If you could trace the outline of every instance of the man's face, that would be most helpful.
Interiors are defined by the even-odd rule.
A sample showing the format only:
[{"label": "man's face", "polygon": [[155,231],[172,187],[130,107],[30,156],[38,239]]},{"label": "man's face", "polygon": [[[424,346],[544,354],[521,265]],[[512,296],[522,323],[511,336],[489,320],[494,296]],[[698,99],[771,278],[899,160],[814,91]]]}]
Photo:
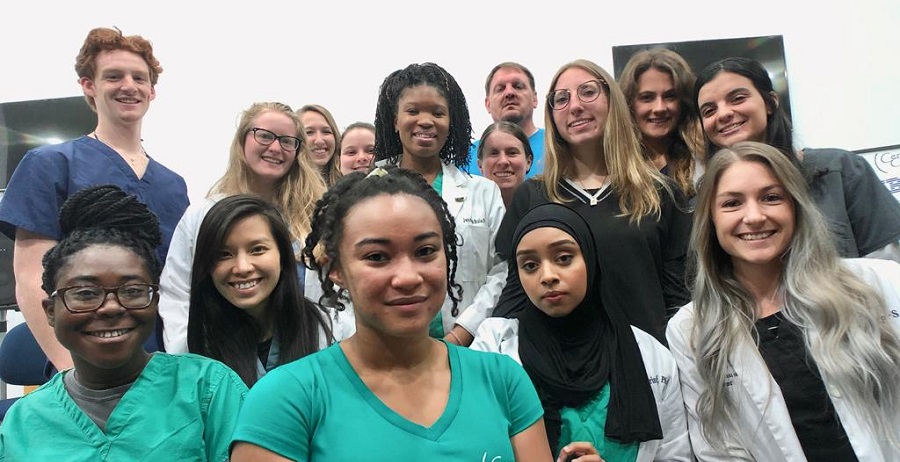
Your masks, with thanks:
[{"label": "man's face", "polygon": [[488,93],[485,99],[485,106],[495,122],[503,120],[521,125],[523,121],[532,119],[534,110],[537,106],[537,95],[526,74],[517,68],[501,68],[492,77]]}]

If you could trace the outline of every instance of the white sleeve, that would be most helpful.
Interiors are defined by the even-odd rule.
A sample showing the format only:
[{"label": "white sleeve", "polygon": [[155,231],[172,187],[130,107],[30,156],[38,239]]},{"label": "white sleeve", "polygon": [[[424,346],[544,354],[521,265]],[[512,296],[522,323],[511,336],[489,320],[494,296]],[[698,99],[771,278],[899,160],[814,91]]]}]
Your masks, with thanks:
[{"label": "white sleeve", "polygon": [[187,342],[187,331],[190,297],[191,273],[196,240],[201,222],[214,203],[210,200],[206,200],[196,205],[191,205],[182,217],[175,229],[161,277],[160,286],[159,314],[163,324],[163,338],[166,353],[183,353],[188,351]]},{"label": "white sleeve", "polygon": [[678,369],[685,408],[687,415],[687,424],[691,443],[696,459],[701,462],[753,461],[754,459],[744,447],[734,442],[726,442],[727,450],[723,451],[715,447],[704,437],[701,424],[697,410],[697,404],[700,396],[705,390],[706,386],[703,382],[696,367],[689,340],[691,316],[694,307],[690,304],[681,309],[669,322],[666,334],[669,347]]},{"label": "white sleeve", "polygon": [[485,200],[487,210],[485,216],[489,223],[490,231],[488,253],[491,257],[491,266],[487,273],[485,282],[476,293],[470,306],[461,308],[456,323],[474,335],[482,321],[491,316],[507,280],[507,262],[501,259],[496,250],[495,241],[506,210],[498,187],[493,182],[489,182],[489,187],[484,193],[488,196]]}]

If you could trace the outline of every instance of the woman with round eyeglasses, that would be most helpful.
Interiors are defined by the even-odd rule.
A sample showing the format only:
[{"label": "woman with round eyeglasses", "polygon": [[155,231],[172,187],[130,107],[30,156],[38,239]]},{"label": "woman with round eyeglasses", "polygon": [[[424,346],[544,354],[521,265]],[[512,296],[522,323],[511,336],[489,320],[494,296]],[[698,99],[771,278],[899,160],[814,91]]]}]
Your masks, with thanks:
[{"label": "woman with round eyeglasses", "polygon": [[[295,254],[299,256],[301,244],[311,228],[311,215],[316,202],[324,193],[326,186],[321,176],[309,160],[300,116],[288,105],[275,102],[261,102],[253,104],[242,113],[231,145],[228,170],[212,187],[205,201],[190,206],[176,228],[161,279],[160,315],[163,321],[163,339],[167,352],[187,352],[187,332],[192,264],[200,225],[210,208],[218,201],[225,197],[238,194],[252,194],[263,198],[277,205],[286,218],[294,242]],[[314,287],[316,279],[312,274],[307,279],[303,264],[299,264],[300,281],[311,280]],[[344,338],[340,326],[334,326],[337,339]]]},{"label": "woman with round eyeglasses", "polygon": [[69,198],[61,207],[59,223],[65,237],[43,256],[42,285],[48,296],[42,303],[46,318],[60,344],[71,353],[74,368],[61,370],[48,383],[18,400],[5,416],[0,431],[0,460],[83,460],[151,460],[208,461],[227,459],[230,440],[247,387],[233,371],[218,361],[194,355],[175,355],[147,352],[143,342],[155,332],[160,268],[155,249],[162,239],[156,216],[143,203],[117,186],[104,185],[85,188]]},{"label": "woman with round eyeglasses", "polygon": [[[546,142],[544,176],[528,179],[516,191],[501,225],[496,244],[501,257],[508,260],[513,250],[510,246],[515,228],[527,211],[538,205],[549,202],[564,203],[583,216],[590,225],[596,241],[599,263],[602,268],[600,284],[607,297],[620,303],[629,323],[649,333],[664,343],[664,332],[667,316],[690,300],[684,277],[685,260],[691,215],[685,210],[685,199],[679,188],[643,160],[638,137],[624,95],[608,73],[596,64],[587,60],[577,60],[561,67],[552,80],[545,109]],[[527,300],[516,271],[512,269],[493,316],[513,317],[526,306]]]}]

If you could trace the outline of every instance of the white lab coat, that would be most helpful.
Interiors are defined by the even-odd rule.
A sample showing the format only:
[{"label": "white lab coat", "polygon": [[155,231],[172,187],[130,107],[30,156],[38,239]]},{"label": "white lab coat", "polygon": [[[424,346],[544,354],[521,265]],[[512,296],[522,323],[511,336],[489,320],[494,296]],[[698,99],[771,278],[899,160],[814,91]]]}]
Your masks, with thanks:
[{"label": "white lab coat", "polygon": [[[714,448],[703,436],[696,408],[699,397],[706,387],[699,375],[690,342],[694,311],[692,304],[687,304],[670,320],[667,330],[668,344],[679,367],[693,448],[699,461],[720,461],[753,460],[768,462],[807,461],[792,425],[791,419],[779,387],[770,374],[749,333],[741,341],[730,359],[732,368],[725,386],[737,405],[737,419],[734,423],[739,432],[739,441],[726,441],[727,450],[723,451]],[[823,376],[823,381],[854,451],[861,462],[887,462],[900,461],[900,450],[878,442],[866,418],[855,413],[841,397],[840,392],[829,385],[828,377]],[[888,306],[888,319],[900,330],[900,265],[892,261],[869,259],[844,259],[843,263],[856,275],[882,293]],[[893,433],[900,436],[900,427]],[[887,384],[896,387],[900,384]]]},{"label": "white lab coat", "polygon": [[443,164],[442,196],[455,220],[457,236],[460,244],[457,249],[458,263],[455,280],[463,289],[462,300],[458,305],[459,317],[451,316],[452,303],[448,296],[442,308],[443,330],[447,333],[456,323],[474,335],[482,321],[491,315],[506,282],[507,263],[498,256],[495,247],[495,239],[505,212],[505,208],[500,191],[496,184],[482,177],[469,175],[452,165]]},{"label": "white lab coat", "polygon": [[[226,196],[218,195],[190,205],[182,217],[175,229],[161,277],[160,284],[159,314],[163,323],[163,338],[166,353],[183,353],[188,351],[187,342],[187,331],[190,296],[191,274],[196,241],[202,221],[214,204]],[[336,313],[332,310],[328,310],[333,324],[332,328],[335,340],[340,340],[349,336],[348,330],[353,324],[352,309],[350,314]],[[316,273],[310,270],[306,270],[304,287],[319,287]],[[321,335],[319,347],[323,348],[331,344],[330,340]],[[307,297],[318,303],[318,295],[307,293]],[[317,289],[320,294],[322,289]]]},{"label": "white lab coat", "polygon": [[[647,441],[640,444],[636,462],[664,461],[693,461],[680,383],[676,364],[668,350],[658,341],[644,331],[632,326],[633,331],[646,369],[658,412],[664,439]],[[518,339],[519,321],[515,319],[497,318],[489,318],[482,323],[474,341],[470,348],[475,350],[499,353],[509,356],[520,364]]]}]

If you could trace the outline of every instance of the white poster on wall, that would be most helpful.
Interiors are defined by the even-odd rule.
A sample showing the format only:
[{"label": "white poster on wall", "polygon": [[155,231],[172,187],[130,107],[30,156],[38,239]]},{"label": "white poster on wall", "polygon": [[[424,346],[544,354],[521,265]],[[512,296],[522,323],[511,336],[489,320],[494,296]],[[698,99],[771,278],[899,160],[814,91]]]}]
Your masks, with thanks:
[{"label": "white poster on wall", "polygon": [[881,181],[899,202],[900,200],[900,145],[894,145],[877,148],[855,151],[859,155],[865,157],[872,166]]}]

